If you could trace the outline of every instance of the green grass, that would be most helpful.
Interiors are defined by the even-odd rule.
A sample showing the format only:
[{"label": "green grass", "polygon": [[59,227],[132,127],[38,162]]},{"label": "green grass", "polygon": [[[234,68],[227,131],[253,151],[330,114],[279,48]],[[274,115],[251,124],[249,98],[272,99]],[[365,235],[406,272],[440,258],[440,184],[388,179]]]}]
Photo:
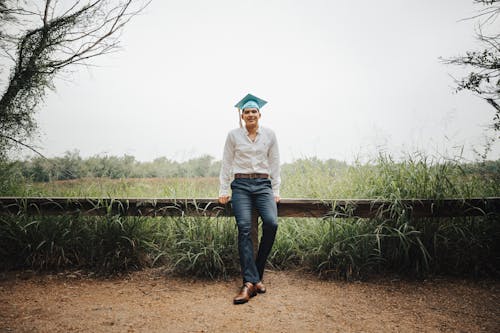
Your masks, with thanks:
[{"label": "green grass", "polygon": [[55,270],[70,267],[88,268],[103,273],[111,273],[128,269],[136,269],[142,267],[149,262],[150,243],[153,239],[152,224],[147,218],[122,218],[117,216],[99,217],[83,217],[75,218],[66,216],[58,217],[30,217],[22,215],[19,216],[0,216],[0,265],[10,268],[28,267],[39,270]]},{"label": "green grass", "polygon": [[[451,274],[463,276],[499,276],[500,227],[499,216],[411,219],[400,200],[408,198],[426,198],[438,200],[449,197],[460,198],[500,196],[500,179],[498,171],[485,171],[479,163],[473,167],[454,161],[436,161],[421,155],[399,162],[394,161],[388,156],[381,155],[377,160],[364,164],[347,165],[326,163],[317,159],[306,159],[283,167],[282,197],[320,198],[325,199],[365,198],[386,199],[392,202],[389,217],[368,219],[342,218],[308,219],[280,218],[277,238],[268,262],[275,269],[303,268],[328,278],[357,279],[380,273],[400,274],[417,277],[423,277],[435,274]],[[213,278],[224,278],[239,273],[235,219],[223,217],[205,218],[200,217],[136,218],[114,216],[98,217],[32,217],[20,216],[0,216],[0,265],[5,268],[26,267],[42,270],[73,268],[84,268],[107,274],[122,270],[161,265],[177,274]],[[218,180],[214,178],[134,179],[86,179],[45,183],[18,182],[13,170],[1,179],[3,195],[126,197],[217,197]]]},{"label": "green grass", "polygon": [[38,183],[29,183],[25,187],[24,195],[28,196],[53,197],[127,197],[150,198],[159,198],[163,197],[174,198],[191,198],[189,197],[203,198],[216,197],[218,193],[218,178],[139,178],[127,179],[89,178]]},{"label": "green grass", "polygon": [[[393,161],[390,156],[382,155],[370,163],[349,165],[328,163],[315,158],[299,160],[283,166],[281,196],[287,198],[355,199],[360,198],[380,198],[394,200],[412,198],[428,198],[432,199],[500,196],[500,172],[491,166],[482,168],[480,164],[469,165],[457,161],[440,159],[436,160],[423,155],[418,154],[400,162]],[[25,180],[15,168],[4,167],[0,166],[5,177],[0,177],[0,195],[50,196],[73,197],[118,197],[187,198],[191,197],[204,198],[215,198],[218,194],[218,178],[126,178],[120,179],[98,178],[88,178],[36,183]]]}]

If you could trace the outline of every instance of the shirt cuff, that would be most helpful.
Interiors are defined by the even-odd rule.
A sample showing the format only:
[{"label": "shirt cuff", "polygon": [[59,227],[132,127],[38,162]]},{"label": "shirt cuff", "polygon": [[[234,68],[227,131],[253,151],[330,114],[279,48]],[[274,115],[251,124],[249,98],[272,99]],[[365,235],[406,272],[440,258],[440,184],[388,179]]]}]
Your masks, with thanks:
[{"label": "shirt cuff", "polygon": [[222,190],[222,188],[219,192],[219,197],[226,196],[230,195],[229,194],[229,191],[227,190]]}]

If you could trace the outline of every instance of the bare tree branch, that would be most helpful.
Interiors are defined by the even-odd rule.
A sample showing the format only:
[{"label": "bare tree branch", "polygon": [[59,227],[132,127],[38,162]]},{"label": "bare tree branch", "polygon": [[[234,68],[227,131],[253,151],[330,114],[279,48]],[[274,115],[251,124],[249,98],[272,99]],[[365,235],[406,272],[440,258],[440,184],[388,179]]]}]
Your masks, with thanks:
[{"label": "bare tree branch", "polygon": [[18,140],[17,140],[14,138],[0,134],[0,137],[4,138],[13,142],[18,145],[20,145],[32,151],[38,155],[45,159],[47,159],[45,156],[33,147]]},{"label": "bare tree branch", "polygon": [[500,131],[500,110],[496,101],[500,101],[500,35],[497,31],[489,35],[485,33],[485,29],[492,25],[498,18],[500,14],[500,0],[474,0],[474,3],[481,4],[487,7],[480,10],[478,14],[466,19],[479,19],[476,34],[476,38],[483,43],[484,49],[481,51],[468,51],[465,55],[440,60],[446,64],[451,64],[460,66],[471,69],[471,72],[465,77],[459,80],[455,80],[457,86],[456,91],[469,90],[484,99],[495,108],[495,116],[493,120],[495,130]]},{"label": "bare tree branch", "polygon": [[[5,138],[9,137],[21,142],[32,135],[36,129],[36,123],[32,117],[38,104],[42,102],[47,89],[54,89],[53,80],[57,74],[74,65],[88,65],[87,60],[116,51],[119,46],[119,34],[132,18],[138,14],[149,4],[151,0],[97,0],[87,1],[75,0],[69,1],[47,0],[43,1],[43,9],[38,7],[39,1],[0,0],[0,49],[4,55],[14,61],[7,84],[0,98],[0,135]],[[30,24],[20,26],[21,22]],[[15,57],[11,52],[16,49]],[[25,26],[33,26],[26,30]]]}]

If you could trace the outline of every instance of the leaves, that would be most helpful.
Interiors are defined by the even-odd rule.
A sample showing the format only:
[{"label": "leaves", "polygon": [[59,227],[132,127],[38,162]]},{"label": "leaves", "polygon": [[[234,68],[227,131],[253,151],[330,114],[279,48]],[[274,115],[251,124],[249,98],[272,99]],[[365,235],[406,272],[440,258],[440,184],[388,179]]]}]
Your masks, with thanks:
[{"label": "leaves", "polygon": [[84,3],[79,1],[63,2],[45,0],[43,12],[38,8],[36,2],[25,1],[1,0],[0,5],[0,52],[12,61],[9,78],[0,99],[0,153],[4,153],[14,144],[30,138],[36,130],[37,125],[33,115],[37,107],[43,100],[47,89],[55,89],[53,81],[57,74],[73,65],[87,65],[89,59],[103,55],[116,50],[118,46],[118,34],[134,15],[140,12],[148,3],[140,0],[96,0]]},{"label": "leaves", "polygon": [[[494,102],[500,100],[500,35],[495,30],[491,36],[483,32],[488,25],[494,25],[500,13],[500,5],[498,0],[476,0],[473,2],[486,6],[475,18],[479,18],[477,38],[482,44],[484,48],[482,51],[468,51],[465,55],[442,60],[445,63],[467,67],[471,67],[471,72],[465,77],[456,81],[457,86],[456,91],[460,91],[467,90],[477,94],[483,98]],[[495,115],[493,121],[493,127],[496,131],[500,131],[500,109],[495,107]],[[495,104],[488,102],[493,106]]]}]

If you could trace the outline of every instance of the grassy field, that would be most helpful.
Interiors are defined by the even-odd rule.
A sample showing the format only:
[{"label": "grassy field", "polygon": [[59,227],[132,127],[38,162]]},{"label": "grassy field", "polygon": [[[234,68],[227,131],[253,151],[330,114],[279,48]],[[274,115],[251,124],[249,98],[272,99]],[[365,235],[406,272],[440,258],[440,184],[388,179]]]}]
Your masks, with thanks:
[{"label": "grassy field", "polygon": [[156,198],[215,198],[218,193],[218,178],[212,177],[208,178],[126,178],[120,179],[98,178],[89,178],[48,182],[31,183],[26,189],[25,195],[33,196],[76,197],[123,197]]},{"label": "grassy field", "polygon": [[[372,274],[387,273],[423,277],[434,274],[444,274],[482,276],[499,276],[500,229],[499,216],[423,219],[413,220],[399,207],[399,200],[406,198],[428,198],[438,200],[447,197],[459,198],[500,196],[500,174],[450,161],[433,161],[425,157],[396,163],[384,155],[372,163],[335,167],[316,159],[306,159],[292,165],[283,166],[282,198],[381,198],[393,201],[394,215],[390,218],[357,219],[349,218],[303,219],[281,218],[276,242],[268,264],[277,269],[301,267],[325,277],[349,279],[367,277]],[[69,268],[83,268],[106,274],[126,269],[163,265],[178,274],[218,278],[239,273],[236,238],[237,231],[233,219],[224,217],[210,218],[177,217],[173,218],[128,218],[117,216],[95,217],[33,217],[21,215],[0,217],[0,265],[5,268],[24,267],[45,270]],[[34,183],[24,180],[8,182],[2,195],[123,197],[216,198],[218,189],[218,180],[214,178],[115,179],[87,178],[43,183]]]}]

